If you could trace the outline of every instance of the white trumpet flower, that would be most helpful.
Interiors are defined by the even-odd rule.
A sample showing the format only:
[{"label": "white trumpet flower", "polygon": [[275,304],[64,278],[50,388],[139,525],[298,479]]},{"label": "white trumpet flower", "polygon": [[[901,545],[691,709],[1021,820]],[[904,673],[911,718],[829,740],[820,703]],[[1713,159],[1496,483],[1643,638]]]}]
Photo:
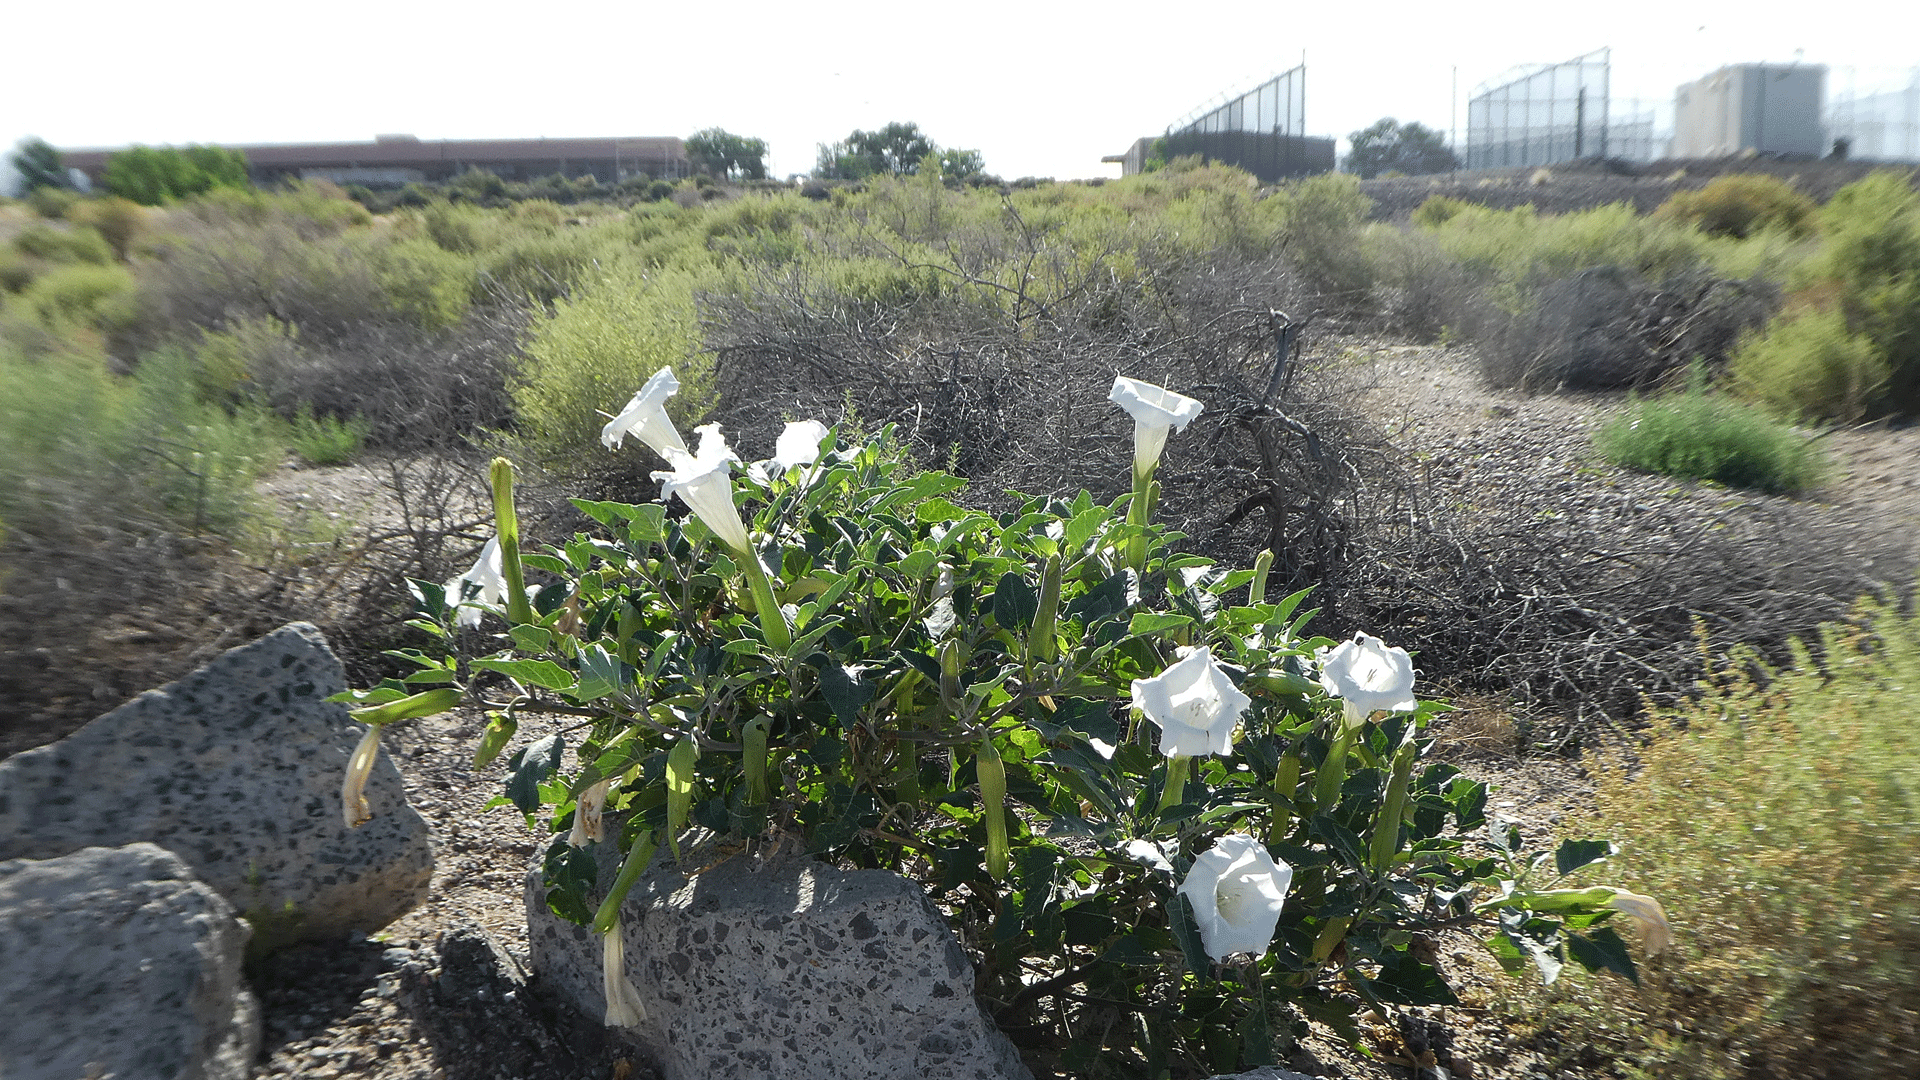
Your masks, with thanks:
[{"label": "white trumpet flower", "polygon": [[610,1027],[635,1027],[646,1019],[646,1009],[637,991],[624,975],[624,928],[621,921],[616,920],[613,926],[603,937],[603,989],[606,1002],[604,1025]]},{"label": "white trumpet flower", "polygon": [[372,816],[364,789],[378,755],[380,726],[369,726],[351,755],[342,784],[342,804],[344,821],[348,829],[354,829],[370,820]]},{"label": "white trumpet flower", "polygon": [[621,446],[626,435],[633,434],[664,457],[667,447],[686,451],[685,444],[665,412],[664,402],[678,391],[679,384],[671,369],[664,366],[651,377],[632,398],[622,411],[603,427],[601,441],[609,451]]},{"label": "white trumpet flower", "polygon": [[1212,754],[1226,755],[1232,753],[1232,733],[1252,699],[1238,689],[1216,661],[1207,646],[1199,646],[1154,678],[1131,681],[1132,705],[1161,728],[1160,751],[1170,757],[1194,757]]},{"label": "white trumpet flower", "polygon": [[[507,585],[499,540],[496,535],[487,542],[472,568],[447,582],[445,586],[447,605],[458,609],[458,623],[471,628],[478,628],[484,613],[475,603],[497,606],[505,602]],[[476,596],[470,600],[464,596],[465,587],[469,583],[479,588]]]},{"label": "white trumpet flower", "polygon": [[1661,903],[1655,898],[1621,889],[1605,903],[1607,907],[1619,911],[1635,924],[1640,934],[1645,951],[1650,956],[1657,955],[1671,946],[1671,927]]},{"label": "white trumpet flower", "polygon": [[1155,470],[1170,430],[1182,431],[1203,411],[1204,403],[1153,384],[1117,375],[1108,400],[1124,408],[1135,421],[1135,453],[1133,471],[1137,482]]},{"label": "white trumpet flower", "polygon": [[576,848],[584,847],[590,842],[600,842],[604,837],[602,818],[605,805],[613,779],[609,778],[592,785],[580,793],[576,804],[571,831],[568,840],[569,845]]},{"label": "white trumpet flower", "polygon": [[672,471],[656,471],[651,476],[661,483],[663,500],[677,495],[713,533],[737,554],[753,558],[746,530],[733,501],[729,467],[738,460],[714,423],[695,429],[700,438],[698,452],[691,454],[669,447],[662,452],[672,467]]},{"label": "white trumpet flower", "polygon": [[1375,711],[1410,711],[1418,707],[1413,692],[1415,674],[1410,655],[1406,650],[1387,646],[1382,640],[1363,633],[1356,633],[1353,639],[1334,648],[1320,650],[1315,657],[1321,668],[1319,682],[1327,694],[1342,699],[1348,722],[1358,725]]},{"label": "white trumpet flower", "polygon": [[1238,952],[1262,957],[1269,947],[1292,877],[1291,867],[1274,859],[1255,836],[1237,833],[1220,836],[1210,850],[1198,856],[1179,889],[1191,905],[1206,953],[1218,962]]}]

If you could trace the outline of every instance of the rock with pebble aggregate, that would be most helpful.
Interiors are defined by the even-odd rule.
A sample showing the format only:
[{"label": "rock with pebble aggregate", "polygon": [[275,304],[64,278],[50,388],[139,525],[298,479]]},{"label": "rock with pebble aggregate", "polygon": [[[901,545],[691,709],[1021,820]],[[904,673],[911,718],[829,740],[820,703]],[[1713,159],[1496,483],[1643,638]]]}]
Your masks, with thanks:
[{"label": "rock with pebble aggregate", "polygon": [[[636,1042],[666,1080],[699,1080],[719,1076],[803,1080],[1032,1080],[1018,1053],[975,1002],[972,962],[922,890],[896,874],[867,870],[845,871],[801,857],[763,860],[739,854],[689,878],[664,858],[636,882],[622,910],[627,975],[645,1007],[645,1020],[619,1034]],[[538,866],[528,874],[529,937],[534,971],[542,986],[596,1020],[604,1015],[602,941],[590,931],[550,914]],[[613,846],[597,845],[604,864]]]},{"label": "rock with pebble aggregate", "polygon": [[72,1080],[92,1076],[172,1080],[236,1080],[246,1076],[262,1039],[259,1009],[242,976],[242,957],[251,932],[222,897],[197,879],[178,856],[150,843],[114,848],[90,848],[51,859],[0,861],[0,1043],[0,1075],[10,1080]]},{"label": "rock with pebble aggregate", "polygon": [[422,901],[434,866],[426,824],[406,801],[399,771],[383,753],[365,788],[374,818],[356,830],[344,826],[340,788],[349,757],[365,728],[349,719],[345,706],[324,700],[345,688],[344,671],[316,628],[298,622],[223,655],[179,681],[143,694],[59,741],[0,761],[0,859],[53,857],[89,847],[148,841],[173,851],[272,942],[377,930]]}]

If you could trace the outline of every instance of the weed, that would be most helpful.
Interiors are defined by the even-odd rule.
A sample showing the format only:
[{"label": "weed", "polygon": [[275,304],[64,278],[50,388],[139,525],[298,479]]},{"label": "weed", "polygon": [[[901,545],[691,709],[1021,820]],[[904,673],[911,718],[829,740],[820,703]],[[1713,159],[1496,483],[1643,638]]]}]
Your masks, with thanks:
[{"label": "weed", "polygon": [[1817,484],[1824,471],[1824,457],[1798,432],[1773,420],[1754,407],[1709,393],[1699,381],[1685,393],[1654,400],[1639,401],[1603,428],[1595,442],[1607,460],[1624,467],[1683,478],[1705,480],[1773,493],[1799,492]]}]

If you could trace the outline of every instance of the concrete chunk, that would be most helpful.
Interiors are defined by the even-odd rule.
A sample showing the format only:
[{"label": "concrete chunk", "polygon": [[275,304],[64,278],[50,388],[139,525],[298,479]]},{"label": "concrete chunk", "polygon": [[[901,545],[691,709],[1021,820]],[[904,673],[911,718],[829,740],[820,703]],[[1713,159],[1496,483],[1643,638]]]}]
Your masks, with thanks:
[{"label": "concrete chunk", "polygon": [[194,878],[182,860],[158,846],[141,843],[115,849],[93,847],[52,859],[0,861],[0,1024],[0,1075],[12,1080],[73,1080],[94,1075],[169,1080],[237,1080],[247,1076],[262,1037],[258,1005],[242,979],[241,964],[250,931],[218,894]]},{"label": "concrete chunk", "polygon": [[268,937],[287,940],[377,930],[413,907],[425,896],[434,863],[425,823],[407,803],[398,769],[383,753],[366,788],[374,819],[354,831],[344,827],[339,790],[348,758],[365,728],[349,719],[345,707],[323,699],[346,688],[343,669],[316,628],[298,622],[229,652],[179,681],[136,698],[59,741],[0,761],[0,859],[46,859],[89,847],[148,841],[172,851]]}]

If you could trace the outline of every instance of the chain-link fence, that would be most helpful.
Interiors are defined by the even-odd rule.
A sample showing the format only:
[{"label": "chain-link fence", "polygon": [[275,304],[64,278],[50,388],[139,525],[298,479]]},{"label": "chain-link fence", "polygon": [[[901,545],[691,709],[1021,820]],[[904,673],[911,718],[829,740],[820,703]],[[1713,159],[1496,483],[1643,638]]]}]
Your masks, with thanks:
[{"label": "chain-link fence", "polygon": [[[1469,98],[1467,168],[1493,168],[1549,165],[1577,158],[1619,155],[1610,138],[1609,107],[1610,50],[1602,49],[1559,64],[1539,66],[1505,82],[1481,90]],[[1653,127],[1649,118],[1643,143],[1651,147]]]},{"label": "chain-link fence", "polygon": [[1300,65],[1275,76],[1256,87],[1221,104],[1204,105],[1169,127],[1167,135],[1237,133],[1304,135],[1305,65]]},{"label": "chain-link fence", "polygon": [[1920,67],[1909,75],[1910,81],[1906,87],[1869,93],[1843,92],[1836,95],[1829,114],[1828,132],[1835,141],[1845,140],[1847,157],[1873,161],[1920,162]]}]

